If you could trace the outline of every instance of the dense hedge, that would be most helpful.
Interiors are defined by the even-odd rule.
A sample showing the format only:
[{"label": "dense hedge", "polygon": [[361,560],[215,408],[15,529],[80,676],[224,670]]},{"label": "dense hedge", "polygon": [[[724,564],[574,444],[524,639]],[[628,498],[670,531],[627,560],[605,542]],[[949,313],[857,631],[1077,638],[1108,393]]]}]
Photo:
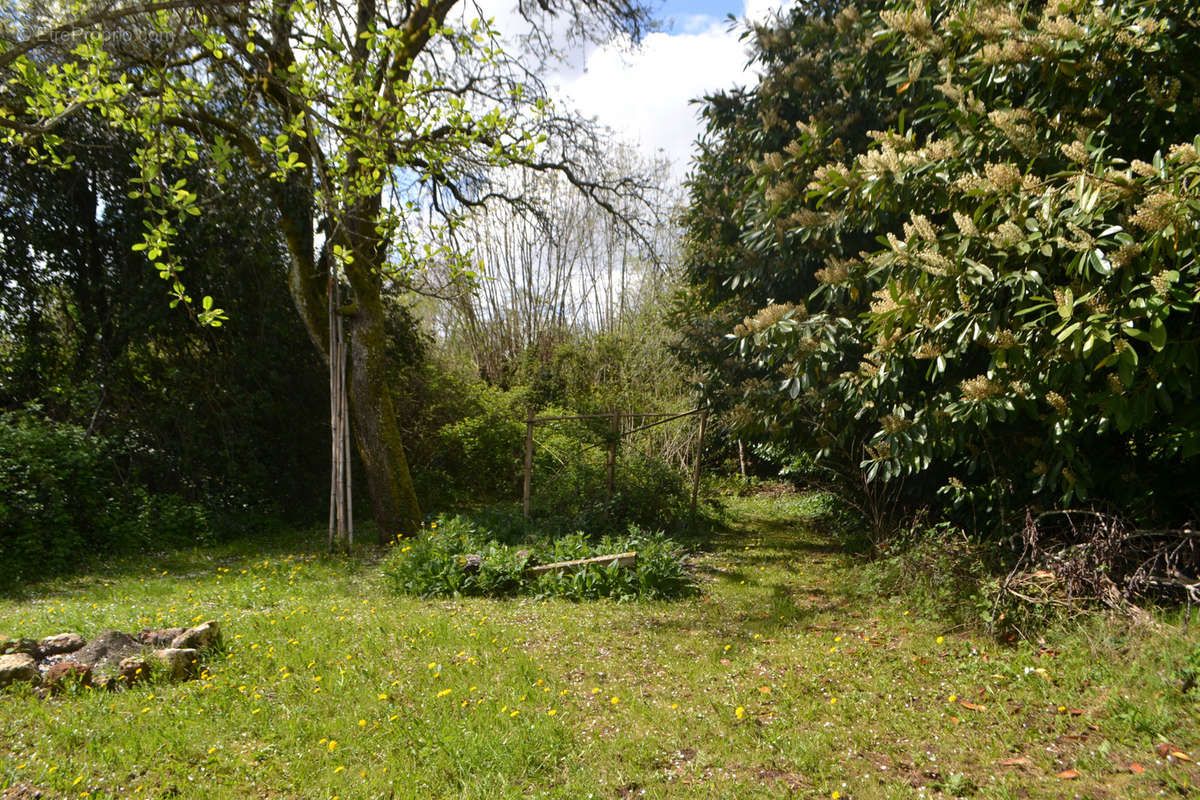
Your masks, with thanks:
[{"label": "dense hedge", "polygon": [[146,547],[195,543],[212,537],[214,528],[205,510],[174,495],[150,493],[144,487],[123,483],[119,467],[120,445],[72,425],[51,422],[27,411],[0,414],[0,588],[65,572],[100,555]]}]

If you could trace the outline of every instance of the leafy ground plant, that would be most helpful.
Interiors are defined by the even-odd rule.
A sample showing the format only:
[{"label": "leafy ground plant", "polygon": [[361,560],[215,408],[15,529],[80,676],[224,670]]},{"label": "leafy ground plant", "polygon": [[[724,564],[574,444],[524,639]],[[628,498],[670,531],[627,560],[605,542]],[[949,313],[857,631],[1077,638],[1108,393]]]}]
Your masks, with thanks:
[{"label": "leafy ground plant", "polygon": [[[504,530],[500,538],[465,517],[441,517],[422,529],[417,536],[400,541],[386,560],[382,570],[395,590],[422,597],[451,596],[507,597],[522,594],[583,600],[606,597],[622,600],[675,598],[693,592],[695,584],[685,570],[681,548],[665,535],[631,526],[625,535],[608,535],[595,541],[581,533],[553,538],[535,535],[521,545],[504,542],[513,532]],[[633,551],[638,553],[635,567],[590,565],[570,572],[556,572],[534,576],[527,572],[529,565],[574,560]]]}]

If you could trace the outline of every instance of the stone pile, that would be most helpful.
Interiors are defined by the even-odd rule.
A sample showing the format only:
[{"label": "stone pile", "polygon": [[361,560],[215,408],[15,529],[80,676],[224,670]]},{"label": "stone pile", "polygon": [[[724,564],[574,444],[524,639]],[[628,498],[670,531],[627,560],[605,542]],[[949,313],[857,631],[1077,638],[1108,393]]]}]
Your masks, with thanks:
[{"label": "stone pile", "polygon": [[108,629],[88,641],[76,633],[63,633],[40,639],[0,637],[0,689],[15,684],[29,684],[42,693],[53,691],[69,683],[98,688],[113,689],[129,686],[154,674],[172,681],[183,681],[197,676],[203,653],[221,643],[218,621],[211,620],[190,628],[144,629],[136,635]]}]

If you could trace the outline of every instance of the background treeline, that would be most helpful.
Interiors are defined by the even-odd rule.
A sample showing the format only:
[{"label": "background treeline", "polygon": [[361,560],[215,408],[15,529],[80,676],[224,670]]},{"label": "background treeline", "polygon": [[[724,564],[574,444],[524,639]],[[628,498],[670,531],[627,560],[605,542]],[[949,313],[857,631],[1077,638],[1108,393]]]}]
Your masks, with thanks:
[{"label": "background treeline", "polygon": [[[218,328],[200,326],[167,301],[165,284],[132,247],[143,238],[145,207],[128,196],[132,145],[101,125],[80,120],[66,133],[72,165],[59,171],[30,165],[22,152],[0,151],[0,548],[7,580],[70,569],[92,555],[244,534],[273,522],[317,523],[326,515],[329,437],[327,372],[300,323],[286,290],[286,254],[262,191],[244,170],[219,183],[201,171],[188,176],[205,198],[203,210],[181,233],[189,291],[219,298],[230,319]],[[486,209],[461,229],[462,251],[482,265],[473,281],[429,272],[391,280],[388,328],[392,392],[423,506],[428,512],[519,498],[526,416],[531,412],[608,413],[615,409],[674,411],[689,407],[688,391],[667,349],[673,338],[663,314],[674,286],[658,251],[667,222],[628,214],[618,221],[550,179],[528,189],[525,209]],[[604,463],[609,426],[600,420],[539,429],[535,508],[567,530],[595,523],[669,525],[682,520],[687,498],[677,467],[690,460],[695,432],[681,424],[655,429],[622,448],[613,502],[606,504]],[[355,495],[364,520],[370,502],[361,486]]]}]

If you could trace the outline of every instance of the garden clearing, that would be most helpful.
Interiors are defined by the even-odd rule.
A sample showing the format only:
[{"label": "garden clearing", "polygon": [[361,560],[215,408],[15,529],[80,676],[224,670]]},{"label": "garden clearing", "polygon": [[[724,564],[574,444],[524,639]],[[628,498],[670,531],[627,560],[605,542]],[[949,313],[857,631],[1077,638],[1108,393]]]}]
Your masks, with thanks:
[{"label": "garden clearing", "polygon": [[951,630],[901,597],[879,597],[863,584],[860,559],[844,552],[819,525],[820,498],[793,496],[729,501],[729,528],[695,559],[701,594],[677,602],[580,604],[556,600],[416,600],[390,594],[372,558],[327,556],[298,549],[320,541],[311,533],[117,564],[110,570],[41,586],[30,597],[0,599],[0,629],[37,635],[220,620],[226,642],[198,682],[139,686],[117,694],[82,690],[42,701],[22,689],[0,695],[0,797],[36,786],[46,797],[321,798],[870,798],[945,797],[1018,798],[1193,796],[1200,772],[1188,757],[1200,757],[1199,703],[1181,693],[1175,675],[1189,642],[1174,614],[1150,631],[1097,620],[1038,644],[1001,645],[981,633]]}]

